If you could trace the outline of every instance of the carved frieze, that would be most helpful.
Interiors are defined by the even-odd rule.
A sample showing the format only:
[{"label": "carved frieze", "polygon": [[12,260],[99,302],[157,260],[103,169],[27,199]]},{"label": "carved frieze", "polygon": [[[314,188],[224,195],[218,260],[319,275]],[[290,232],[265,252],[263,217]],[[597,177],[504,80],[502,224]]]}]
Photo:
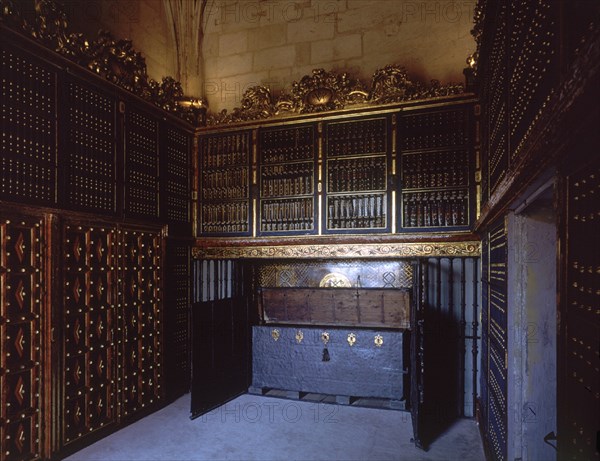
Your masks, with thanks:
[{"label": "carved frieze", "polygon": [[243,259],[310,258],[325,258],[329,259],[344,258],[403,258],[451,256],[456,257],[478,257],[481,252],[481,242],[473,241],[471,242],[399,243],[391,244],[352,244],[346,245],[342,244],[326,245],[321,244],[309,245],[269,246],[203,247],[194,247],[192,251],[193,257],[197,259]]}]

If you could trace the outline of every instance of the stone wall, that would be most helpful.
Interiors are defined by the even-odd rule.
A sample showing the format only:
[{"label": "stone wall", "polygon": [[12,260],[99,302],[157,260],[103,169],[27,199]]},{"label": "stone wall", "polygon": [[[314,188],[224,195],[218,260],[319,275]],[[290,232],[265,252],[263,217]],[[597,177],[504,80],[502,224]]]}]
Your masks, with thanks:
[{"label": "stone wall", "polygon": [[463,82],[462,72],[467,56],[474,51],[474,42],[470,34],[475,1],[341,0],[249,0],[241,1],[209,0],[205,13],[204,58],[205,68],[205,93],[212,111],[238,106],[244,89],[257,84],[268,85],[275,93],[317,68],[346,71],[368,83],[375,70],[388,64],[398,63],[405,66],[412,77],[428,80],[438,79],[444,82]]},{"label": "stone wall", "polygon": [[149,77],[159,80],[167,74],[181,80],[188,95],[207,97],[211,111],[239,106],[243,91],[254,85],[268,85],[276,94],[316,68],[348,72],[368,84],[375,70],[388,64],[400,64],[406,67],[411,77],[424,80],[437,79],[443,82],[462,82],[466,57],[476,49],[471,34],[474,0],[207,0],[204,15],[203,61],[198,78],[193,79],[191,65],[196,62],[194,56],[179,65],[183,72],[178,72],[176,52],[163,0],[64,0],[75,29],[94,35],[100,28],[108,29],[115,37],[132,39],[134,47],[145,55]]},{"label": "stone wall", "polygon": [[178,79],[176,61],[176,56],[165,17],[163,0],[65,0],[63,3],[68,14],[74,31],[80,31],[91,37],[95,37],[100,29],[107,30],[115,37],[121,39],[131,39],[136,50],[141,52],[145,58],[149,77],[159,81],[164,77],[168,75]]}]

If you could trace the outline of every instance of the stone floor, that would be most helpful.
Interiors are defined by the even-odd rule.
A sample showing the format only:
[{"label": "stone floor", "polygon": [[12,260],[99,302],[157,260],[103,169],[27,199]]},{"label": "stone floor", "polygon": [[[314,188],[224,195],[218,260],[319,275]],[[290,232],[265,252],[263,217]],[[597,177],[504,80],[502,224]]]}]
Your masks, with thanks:
[{"label": "stone floor", "polygon": [[207,414],[193,420],[189,420],[190,398],[189,393],[161,410],[129,426],[66,458],[70,461],[200,460],[441,460],[475,461],[484,459],[478,428],[474,421],[467,419],[459,420],[433,443],[427,452],[417,449],[411,441],[413,429],[409,412],[328,404],[320,402],[297,401],[246,394],[235,399]]}]

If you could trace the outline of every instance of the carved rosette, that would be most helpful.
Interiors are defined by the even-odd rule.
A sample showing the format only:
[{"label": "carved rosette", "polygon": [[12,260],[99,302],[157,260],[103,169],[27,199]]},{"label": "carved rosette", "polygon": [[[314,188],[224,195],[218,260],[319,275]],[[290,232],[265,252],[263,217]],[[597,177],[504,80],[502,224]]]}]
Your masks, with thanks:
[{"label": "carved rosette", "polygon": [[193,257],[197,259],[255,259],[278,258],[325,258],[329,259],[346,258],[404,258],[427,257],[478,257],[481,253],[481,245],[479,241],[465,242],[408,243],[384,244],[327,245],[262,246],[200,247],[194,247],[192,251]]},{"label": "carved rosette", "polygon": [[346,105],[366,101],[367,93],[359,80],[350,78],[347,73],[337,74],[333,72],[327,72],[323,69],[315,69],[310,76],[305,76],[298,82],[292,83],[291,104],[295,112],[302,113],[306,113],[319,112],[344,108]]}]

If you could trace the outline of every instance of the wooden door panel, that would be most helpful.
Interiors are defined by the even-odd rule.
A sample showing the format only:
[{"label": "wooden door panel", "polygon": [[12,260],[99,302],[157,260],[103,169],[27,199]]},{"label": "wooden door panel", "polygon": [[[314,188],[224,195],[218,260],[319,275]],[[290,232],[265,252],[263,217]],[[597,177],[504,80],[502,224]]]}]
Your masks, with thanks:
[{"label": "wooden door panel", "polygon": [[112,303],[115,279],[114,255],[116,229],[91,226],[83,223],[70,223],[65,225],[63,237],[64,259],[63,291],[64,299],[64,385],[63,392],[64,404],[63,443],[68,444],[116,421],[116,405],[113,331],[115,327],[114,320],[115,305]]},{"label": "wooden door panel", "polygon": [[2,445],[0,460],[40,458],[43,445],[42,421],[44,392],[42,378],[43,356],[44,352],[41,331],[46,313],[43,309],[43,278],[44,244],[43,221],[37,218],[3,215],[0,226],[0,438]]},{"label": "wooden door panel", "polygon": [[558,354],[559,362],[557,395],[558,445],[560,459],[574,460],[600,460],[600,443],[598,429],[600,425],[600,361],[598,349],[598,339],[600,335],[600,319],[598,307],[600,303],[600,246],[597,239],[600,234],[600,202],[597,195],[600,188],[600,160],[596,159],[566,178],[566,210],[562,225],[563,252],[565,259],[562,269],[563,273],[560,320],[559,325],[559,345]]},{"label": "wooden door panel", "polygon": [[119,342],[119,353],[120,379],[123,384],[120,390],[120,401],[122,416],[127,417],[163,398],[162,378],[162,295],[161,291],[162,277],[162,237],[159,231],[144,231],[133,229],[124,229],[121,233],[121,252],[119,256],[120,278],[124,283],[119,288],[120,304],[119,321],[122,326]]}]

